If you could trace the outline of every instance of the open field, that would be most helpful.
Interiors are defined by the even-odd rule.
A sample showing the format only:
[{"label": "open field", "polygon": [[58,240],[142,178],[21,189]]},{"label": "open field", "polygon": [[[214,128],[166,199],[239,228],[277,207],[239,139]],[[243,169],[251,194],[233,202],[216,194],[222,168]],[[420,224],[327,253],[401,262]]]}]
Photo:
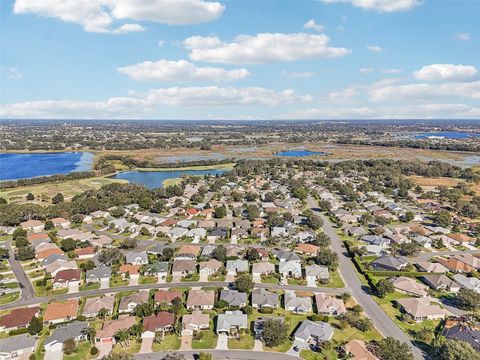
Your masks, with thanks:
[{"label": "open field", "polygon": [[461,179],[451,178],[440,177],[436,178],[428,178],[420,176],[410,176],[410,180],[411,178],[415,183],[415,184],[419,185],[423,187],[430,187],[434,188],[439,186],[452,187],[456,186],[458,183],[462,182],[466,183],[468,187],[472,190],[478,195],[480,195],[480,183],[468,183]]},{"label": "open field", "polygon": [[11,202],[20,202],[24,201],[27,194],[31,192],[35,197],[37,203],[47,205],[51,204],[51,198],[58,193],[62,193],[67,201],[74,196],[91,189],[97,189],[104,185],[112,183],[127,183],[127,180],[113,179],[106,177],[97,177],[93,178],[42,184],[37,185],[20,187],[12,189],[0,190],[0,196]]}]

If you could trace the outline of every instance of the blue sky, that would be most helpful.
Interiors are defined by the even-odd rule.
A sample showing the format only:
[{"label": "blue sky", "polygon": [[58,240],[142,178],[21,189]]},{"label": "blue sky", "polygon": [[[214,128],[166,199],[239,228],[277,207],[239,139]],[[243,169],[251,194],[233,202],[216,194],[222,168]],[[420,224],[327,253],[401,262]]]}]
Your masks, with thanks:
[{"label": "blue sky", "polygon": [[129,0],[2,0],[0,4],[0,76],[0,118],[122,118],[177,119],[418,118],[480,118],[480,28],[478,24],[480,1],[364,0],[274,1]]}]

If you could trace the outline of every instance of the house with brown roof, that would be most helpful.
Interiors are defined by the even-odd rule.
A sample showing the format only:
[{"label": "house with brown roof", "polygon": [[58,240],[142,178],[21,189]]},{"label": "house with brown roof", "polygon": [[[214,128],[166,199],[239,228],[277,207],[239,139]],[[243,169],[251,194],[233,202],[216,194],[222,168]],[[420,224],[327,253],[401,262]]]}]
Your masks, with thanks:
[{"label": "house with brown roof", "polygon": [[58,289],[59,288],[63,288],[73,286],[77,286],[80,284],[81,276],[81,271],[78,269],[65,269],[67,270],[62,270],[58,272],[55,276],[53,283],[53,287]]},{"label": "house with brown roof", "polygon": [[5,315],[0,318],[0,331],[9,331],[27,327],[30,321],[34,316],[38,316],[39,312],[39,306],[34,307],[20,308],[12,310],[10,313]]},{"label": "house with brown roof", "polygon": [[183,296],[182,292],[178,290],[159,290],[155,292],[154,296],[154,300],[156,304],[164,303],[171,304],[173,300],[173,299],[178,298],[181,300]]},{"label": "house with brown roof", "polygon": [[64,255],[64,253],[59,247],[56,247],[52,248],[40,251],[36,253],[36,256],[37,260],[41,261],[49,257],[50,256],[55,254],[60,255]]},{"label": "house with brown roof", "polygon": [[82,248],[78,248],[74,250],[74,252],[80,260],[84,259],[88,259],[93,258],[95,254],[95,250],[93,246],[87,246],[89,247]]},{"label": "house with brown roof", "polygon": [[476,269],[480,269],[480,260],[479,258],[468,253],[460,253],[452,256],[452,258],[461,262]]},{"label": "house with brown roof", "polygon": [[252,275],[257,276],[265,275],[276,272],[275,271],[275,266],[273,263],[267,262],[256,262],[258,263],[253,263],[252,268]]},{"label": "house with brown roof", "polygon": [[154,337],[156,332],[163,332],[170,331],[173,329],[175,322],[175,315],[172,313],[164,311],[160,311],[155,315],[150,316],[143,319],[144,334],[142,334],[142,338],[149,337]]},{"label": "house with brown roof", "polygon": [[51,219],[52,222],[55,227],[68,228],[70,225],[70,221],[64,218],[59,217]]},{"label": "house with brown roof", "polygon": [[415,321],[420,322],[425,320],[429,320],[442,319],[450,313],[440,305],[429,298],[405,298],[396,300],[396,301],[401,307],[404,312],[411,316]]},{"label": "house with brown roof", "polygon": [[201,247],[196,245],[184,245],[180,247],[175,256],[175,259],[182,260],[189,260],[196,259],[196,258],[201,250]]},{"label": "house with brown roof", "polygon": [[119,268],[118,272],[121,274],[123,279],[126,279],[127,275],[128,274],[130,278],[134,279],[138,279],[139,275],[140,265],[124,264],[122,264]]},{"label": "house with brown roof", "polygon": [[453,233],[451,234],[447,234],[446,236],[451,239],[451,244],[454,245],[463,245],[465,244],[474,245],[476,241],[476,239],[465,234],[459,233]]},{"label": "house with brown roof", "polygon": [[194,331],[204,330],[209,329],[210,325],[210,318],[208,314],[204,314],[199,310],[194,310],[191,314],[187,314],[182,317],[182,334],[188,335],[192,335]]},{"label": "house with brown roof", "polygon": [[118,311],[122,313],[130,312],[134,310],[136,306],[148,302],[149,295],[148,291],[146,291],[142,290],[130,295],[121,298]]},{"label": "house with brown roof", "polygon": [[447,258],[439,257],[435,259],[441,264],[446,267],[449,271],[457,273],[469,273],[475,270],[476,269],[472,266],[468,265],[465,263],[456,259],[453,257]]},{"label": "house with brown roof", "polygon": [[48,324],[55,324],[68,321],[74,318],[76,318],[78,309],[78,301],[74,299],[61,302],[52,302],[48,304],[45,310],[43,318],[44,322]]},{"label": "house with brown roof", "polygon": [[415,279],[407,277],[401,276],[391,280],[391,282],[396,291],[406,294],[421,297],[427,296],[428,292],[428,287],[418,282]]},{"label": "house with brown roof", "polygon": [[115,299],[113,295],[110,294],[100,297],[87,298],[84,306],[83,315],[86,317],[96,317],[103,308],[107,316],[108,315],[112,315],[113,311]]},{"label": "house with brown roof", "polygon": [[195,309],[210,310],[213,308],[215,300],[215,291],[211,290],[191,289],[188,294],[187,301],[187,309]]},{"label": "house with brown roof", "polygon": [[39,232],[43,231],[44,229],[44,225],[42,221],[36,220],[27,220],[29,221],[21,222],[20,224],[21,228],[28,231]]},{"label": "house with brown roof", "polygon": [[106,320],[103,325],[102,329],[97,331],[96,336],[96,342],[104,344],[106,343],[110,343],[114,344],[116,342],[114,336],[117,331],[122,330],[126,330],[136,324],[136,320],[134,316],[122,315],[116,320]]},{"label": "house with brown roof", "polygon": [[208,276],[211,276],[215,274],[220,270],[222,269],[223,265],[224,264],[215,259],[211,259],[205,262],[200,262],[199,266],[200,274],[204,273]]},{"label": "house with brown roof", "polygon": [[191,274],[195,274],[196,272],[196,260],[179,260],[175,259],[172,266],[172,274],[174,278],[180,278]]},{"label": "house with brown roof", "polygon": [[323,293],[315,294],[316,309],[318,314],[326,315],[335,316],[341,315],[347,312],[347,310],[343,300]]},{"label": "house with brown roof", "polygon": [[436,263],[427,261],[419,261],[415,263],[415,265],[419,270],[419,271],[435,273],[447,273],[448,269],[440,263]]},{"label": "house with brown roof", "polygon": [[301,254],[307,254],[305,255],[315,256],[317,253],[319,249],[319,247],[313,244],[301,243],[302,244],[298,244],[295,248],[294,251]]},{"label": "house with brown roof", "polygon": [[43,233],[34,233],[27,235],[27,240],[31,243],[35,241],[35,242],[39,240],[45,240],[45,242],[50,242],[51,240],[47,233]]},{"label": "house with brown roof", "polygon": [[348,355],[350,360],[379,360],[379,358],[372,353],[365,342],[357,339],[353,339],[343,346],[343,352]]}]

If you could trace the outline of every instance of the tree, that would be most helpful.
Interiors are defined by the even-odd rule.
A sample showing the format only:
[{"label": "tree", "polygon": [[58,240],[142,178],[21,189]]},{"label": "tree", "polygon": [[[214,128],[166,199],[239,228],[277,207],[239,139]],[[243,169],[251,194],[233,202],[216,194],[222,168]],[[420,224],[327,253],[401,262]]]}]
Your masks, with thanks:
[{"label": "tree", "polygon": [[199,355],[198,359],[201,360],[212,360],[212,355],[209,353],[200,352]]},{"label": "tree", "polygon": [[420,252],[422,247],[417,243],[413,241],[414,242],[404,243],[400,244],[399,249],[400,253],[404,256],[411,257],[417,256]]},{"label": "tree", "polygon": [[84,218],[82,214],[74,214],[70,219],[72,223],[76,224],[80,224],[84,222],[83,221]]},{"label": "tree", "polygon": [[87,337],[87,338],[91,344],[95,344],[96,333],[96,329],[93,327],[89,326],[89,327],[85,329],[85,333]]},{"label": "tree", "polygon": [[320,250],[315,258],[315,262],[320,265],[323,265],[329,268],[329,270],[334,271],[337,269],[339,263],[338,256],[335,252],[328,248],[324,248]]},{"label": "tree", "polygon": [[249,262],[253,262],[258,260],[260,259],[260,255],[257,249],[253,248],[248,248],[245,253],[245,259],[249,261]]},{"label": "tree", "polygon": [[220,245],[215,248],[212,253],[212,257],[221,262],[225,262],[227,258],[227,255],[226,248],[224,245]]},{"label": "tree", "polygon": [[250,274],[246,273],[243,273],[239,275],[235,281],[235,289],[241,292],[245,292],[249,291],[253,289],[254,283]]},{"label": "tree", "polygon": [[35,250],[32,246],[28,245],[29,246],[25,246],[18,249],[16,253],[16,258],[21,261],[23,261],[30,260],[35,258]]},{"label": "tree", "polygon": [[152,206],[153,204],[153,200],[149,197],[143,197],[138,203],[139,207],[145,210],[149,210]]},{"label": "tree", "polygon": [[175,249],[174,249],[170,247],[167,247],[163,249],[160,258],[163,261],[170,261],[173,257],[175,253]]},{"label": "tree", "polygon": [[295,187],[297,188],[293,189],[293,194],[294,196],[302,201],[303,201],[307,198],[308,194],[308,191],[303,187]]},{"label": "tree", "polygon": [[146,227],[142,227],[140,230],[140,235],[145,236],[151,236],[150,232],[149,231]]},{"label": "tree", "polygon": [[43,324],[41,320],[37,317],[34,316],[30,321],[27,328],[29,334],[31,335],[35,335],[41,332],[43,328]]},{"label": "tree", "polygon": [[110,211],[111,216],[116,217],[114,218],[119,218],[125,215],[125,211],[123,207],[116,207]]},{"label": "tree", "polygon": [[181,299],[177,297],[172,300],[171,308],[174,313],[178,315],[179,315],[183,308],[183,303]]},{"label": "tree", "polygon": [[226,216],[227,214],[227,209],[225,205],[221,205],[223,206],[215,207],[214,212],[215,217],[218,218],[222,218]]},{"label": "tree", "polygon": [[270,347],[274,347],[284,343],[288,336],[288,328],[284,321],[280,319],[267,319],[264,324],[262,334],[262,338],[266,346]]},{"label": "tree", "polygon": [[477,293],[473,290],[469,289],[461,288],[459,292],[457,294],[457,301],[459,306],[463,309],[471,311],[476,309],[480,307],[480,294]]},{"label": "tree", "polygon": [[60,244],[60,247],[63,251],[68,252],[74,250],[76,247],[76,242],[74,239],[68,238],[67,239],[63,239]]},{"label": "tree", "polygon": [[99,254],[98,258],[99,262],[105,265],[110,266],[115,263],[119,263],[123,257],[123,256],[119,249],[115,248],[106,248],[108,249],[103,249]]},{"label": "tree", "polygon": [[435,336],[435,334],[433,330],[426,327],[424,327],[415,332],[415,339],[416,339],[423,342],[427,344],[429,344],[434,340]]},{"label": "tree", "polygon": [[144,303],[136,306],[133,312],[135,315],[142,318],[147,317],[153,314],[154,310],[153,305],[150,303]]},{"label": "tree", "polygon": [[7,204],[7,200],[5,198],[1,197],[0,198],[0,205]]},{"label": "tree", "polygon": [[70,355],[74,353],[77,349],[77,344],[75,340],[72,338],[68,338],[70,339],[66,339],[63,344],[63,351],[66,355]]},{"label": "tree", "polygon": [[316,234],[314,242],[315,245],[321,247],[326,247],[330,246],[331,242],[330,238],[323,232],[318,232],[320,233]]},{"label": "tree", "polygon": [[61,193],[57,193],[52,199],[52,203],[54,204],[58,204],[64,202],[64,197]]},{"label": "tree", "polygon": [[415,213],[410,210],[406,212],[404,217],[404,221],[407,222],[411,222],[415,217]]},{"label": "tree", "polygon": [[134,249],[137,245],[137,240],[134,238],[132,238],[128,237],[123,240],[120,245],[120,248],[125,249]]},{"label": "tree", "polygon": [[163,360],[185,360],[185,356],[184,355],[180,353],[172,352],[173,353],[169,353],[163,357]]},{"label": "tree", "polygon": [[387,279],[381,279],[376,285],[376,289],[378,293],[382,299],[386,295],[394,292],[394,287],[392,283]]},{"label": "tree", "polygon": [[317,215],[313,214],[313,212],[309,212],[307,215],[307,225],[311,227],[312,229],[317,230],[321,228],[323,224],[323,221],[321,217]]},{"label": "tree", "polygon": [[250,204],[245,207],[246,214],[246,218],[251,221],[259,217],[260,216],[260,212],[258,207],[256,205]]},{"label": "tree", "polygon": [[480,360],[480,355],[468,342],[452,339],[444,339],[441,345],[436,347],[435,355],[435,359],[440,360]]},{"label": "tree", "polygon": [[15,229],[12,235],[12,238],[15,240],[20,237],[26,237],[28,232],[20,227],[19,227]]},{"label": "tree", "polygon": [[32,193],[28,193],[26,196],[26,200],[29,201],[33,201],[34,199],[34,195]]},{"label": "tree", "polygon": [[47,220],[44,225],[44,230],[49,231],[47,230],[52,230],[54,227],[54,225],[52,221],[51,220]]},{"label": "tree", "polygon": [[15,246],[18,248],[24,247],[29,245],[30,244],[28,240],[24,237],[17,237],[15,241]]},{"label": "tree", "polygon": [[434,216],[434,220],[436,224],[442,227],[449,227],[451,224],[451,217],[449,211],[445,210],[439,210]]},{"label": "tree", "polygon": [[110,352],[109,354],[104,356],[101,360],[134,360],[133,355],[125,352]]},{"label": "tree", "polygon": [[375,344],[375,352],[378,357],[382,360],[413,360],[414,358],[411,350],[409,346],[405,343],[403,343],[396,339],[391,337],[386,337],[388,338],[383,339]]}]

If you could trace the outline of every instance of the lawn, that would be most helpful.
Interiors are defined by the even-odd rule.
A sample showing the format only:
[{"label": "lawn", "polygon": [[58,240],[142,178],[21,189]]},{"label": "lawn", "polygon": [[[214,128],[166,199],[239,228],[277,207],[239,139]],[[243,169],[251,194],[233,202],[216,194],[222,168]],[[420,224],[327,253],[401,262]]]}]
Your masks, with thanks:
[{"label": "lawn", "polygon": [[300,353],[300,357],[307,360],[333,360],[337,359],[337,353],[333,350],[325,350],[325,349],[320,353],[318,353],[311,350],[302,350]]},{"label": "lawn", "polygon": [[140,276],[139,280],[139,284],[150,284],[157,283],[158,279],[156,276]]},{"label": "lawn", "polygon": [[139,352],[142,343],[134,339],[131,339],[128,344],[128,346],[121,346],[118,342],[115,346],[112,351],[114,353],[118,354],[120,353],[135,354]]},{"label": "lawn", "polygon": [[199,280],[199,274],[190,274],[186,276],[181,278],[181,282],[198,282]]},{"label": "lawn", "polygon": [[129,280],[123,280],[121,276],[122,275],[112,275],[112,278],[110,279],[109,286],[112,287],[117,287],[126,286],[129,284]]},{"label": "lawn", "polygon": [[331,272],[330,273],[330,280],[327,284],[323,284],[319,282],[317,282],[317,286],[320,287],[338,288],[342,288],[346,287],[340,275],[338,270],[335,271]]},{"label": "lawn", "polygon": [[171,335],[165,335],[163,339],[162,339],[160,343],[154,341],[152,346],[153,352],[160,352],[170,350],[177,350],[180,348],[181,344],[181,339],[177,336],[173,334],[169,334]]},{"label": "lawn", "polygon": [[235,339],[231,338],[228,339],[228,348],[231,349],[250,350],[253,348],[254,344],[254,338],[252,335],[248,334],[242,334],[239,339]]},{"label": "lawn", "polygon": [[69,355],[64,355],[63,360],[79,360],[90,359],[90,352],[91,346],[90,342],[86,341],[85,341],[78,343],[77,351],[73,354]]},{"label": "lawn", "polygon": [[14,293],[10,293],[0,296],[0,305],[1,305],[13,302],[19,299],[20,295],[20,292],[12,292]]},{"label": "lawn", "polygon": [[263,276],[261,277],[262,283],[266,283],[271,284],[278,285],[279,281],[279,279],[273,275],[268,275],[270,276]]},{"label": "lawn", "polygon": [[100,288],[100,283],[88,283],[79,286],[79,291],[82,291],[95,290]]},{"label": "lawn", "polygon": [[[214,330],[205,330],[199,332],[199,339],[195,339],[195,335],[193,338],[192,343],[192,349],[213,349],[216,347],[217,341],[217,335],[212,331]],[[212,325],[211,328],[213,328]]]},{"label": "lawn", "polygon": [[27,274],[30,279],[39,277],[43,277],[45,274],[45,272],[46,271],[38,269],[40,270],[35,270],[31,272],[27,273]]},{"label": "lawn", "polygon": [[288,281],[288,285],[293,285],[306,286],[306,281],[305,279],[301,279],[289,278]]}]

